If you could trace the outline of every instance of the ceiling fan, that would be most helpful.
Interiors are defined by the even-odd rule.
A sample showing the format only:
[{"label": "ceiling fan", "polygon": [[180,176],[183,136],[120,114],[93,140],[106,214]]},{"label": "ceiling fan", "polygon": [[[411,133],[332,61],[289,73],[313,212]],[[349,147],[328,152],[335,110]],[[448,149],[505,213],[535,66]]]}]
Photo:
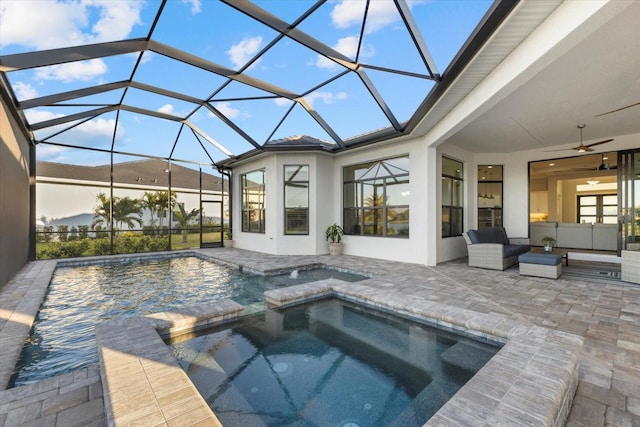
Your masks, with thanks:
[{"label": "ceiling fan", "polygon": [[602,153],[601,158],[601,163],[597,168],[597,170],[601,171],[604,170],[612,170],[617,169],[617,165],[611,166],[610,163],[605,164],[604,161],[605,160],[604,153]]},{"label": "ceiling fan", "polygon": [[577,126],[580,130],[580,144],[576,147],[568,149],[548,150],[545,151],[563,151],[572,149],[578,151],[578,153],[581,153],[594,151],[593,147],[602,144],[610,142],[614,140],[613,138],[608,139],[589,144],[583,144],[583,130],[586,126],[585,124],[581,124]]}]

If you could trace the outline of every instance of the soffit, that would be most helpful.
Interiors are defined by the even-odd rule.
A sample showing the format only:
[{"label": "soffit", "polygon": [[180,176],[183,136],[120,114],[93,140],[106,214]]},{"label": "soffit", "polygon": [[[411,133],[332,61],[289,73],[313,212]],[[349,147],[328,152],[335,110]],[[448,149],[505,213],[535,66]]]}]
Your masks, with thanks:
[{"label": "soffit", "polygon": [[[536,149],[548,151],[549,158],[578,154],[570,149],[580,143],[580,133],[576,125],[586,124],[583,134],[585,144],[619,136],[640,133],[640,40],[637,24],[640,20],[640,2],[621,1],[608,3],[596,16],[586,21],[583,26],[597,26],[589,34],[538,72],[507,96],[474,117],[449,138],[448,142],[472,152],[493,153],[505,153]],[[615,144],[597,146],[596,152],[610,150]],[[562,151],[554,151],[563,146],[568,149]]]}]

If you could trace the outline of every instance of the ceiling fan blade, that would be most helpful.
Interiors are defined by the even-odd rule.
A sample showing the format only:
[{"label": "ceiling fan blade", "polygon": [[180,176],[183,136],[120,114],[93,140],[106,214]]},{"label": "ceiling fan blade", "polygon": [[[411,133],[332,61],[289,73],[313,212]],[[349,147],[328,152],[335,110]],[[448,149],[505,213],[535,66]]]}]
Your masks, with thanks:
[{"label": "ceiling fan blade", "polygon": [[584,147],[588,147],[587,148],[595,146],[606,143],[613,141],[615,139],[611,138],[613,139],[609,139],[593,143],[585,145]]},{"label": "ceiling fan blade", "polygon": [[593,117],[598,117],[616,112],[632,107],[640,105],[640,102],[639,102],[629,105],[607,112],[596,115]]},{"label": "ceiling fan blade", "polygon": [[552,152],[563,151],[567,151],[577,149],[576,147],[572,148],[559,149],[549,150],[544,150],[544,152]]}]

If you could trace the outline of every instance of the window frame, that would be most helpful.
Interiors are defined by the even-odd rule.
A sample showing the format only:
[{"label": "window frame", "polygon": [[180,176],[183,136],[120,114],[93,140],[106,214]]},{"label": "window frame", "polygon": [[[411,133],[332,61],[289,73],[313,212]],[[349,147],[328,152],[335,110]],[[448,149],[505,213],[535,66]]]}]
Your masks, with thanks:
[{"label": "window frame", "polygon": [[[310,201],[309,194],[309,173],[310,169],[309,164],[287,164],[283,166],[283,211],[284,231],[284,235],[309,235],[309,215],[310,209],[309,205]],[[288,207],[287,188],[296,187],[291,184],[306,185],[306,207]],[[296,232],[289,229],[289,216],[288,211],[294,209],[298,212],[304,211],[304,219],[306,222],[306,230]],[[287,180],[287,168],[306,168],[306,180]]]},{"label": "window frame", "polygon": [[[266,224],[266,173],[265,169],[258,169],[247,172],[240,175],[241,197],[241,228],[242,232],[265,234]],[[247,185],[247,175],[261,173],[262,182],[251,185]],[[248,190],[255,188],[259,189],[251,195],[248,194]],[[248,208],[248,203],[256,203],[257,207]],[[257,196],[257,202],[251,201],[246,201]],[[258,223],[257,229],[251,225]],[[257,221],[251,219],[257,215]]]},{"label": "window frame", "polygon": [[[394,184],[406,185],[407,189],[403,196],[409,197],[410,178],[409,163],[410,156],[407,154],[350,165],[343,167],[343,198],[342,205],[344,234],[374,237],[410,238],[410,198],[403,204],[389,204],[389,190]],[[386,170],[388,174],[379,175],[377,172],[371,176],[363,178],[370,173],[366,172],[359,178],[347,179],[348,170],[356,171],[359,167],[368,171],[375,170],[376,166],[381,165],[385,162],[391,162],[398,159],[407,159],[407,168],[404,173],[392,173],[390,168],[382,167],[377,170]],[[393,228],[389,216],[399,210],[403,210],[401,214],[406,222],[406,227],[400,228],[398,233],[389,233]],[[394,165],[392,169],[401,169]],[[373,223],[367,223],[368,218]],[[379,199],[383,203],[377,203]],[[367,191],[370,187],[371,191]]]},{"label": "window frame", "polygon": [[[442,227],[441,234],[442,238],[458,237],[462,235],[464,224],[464,162],[443,155],[441,160],[442,172],[441,195],[442,199],[441,208],[442,221],[441,219]],[[444,166],[445,160],[457,163],[459,167],[456,171],[460,176],[446,174]],[[450,191],[446,196],[444,186],[446,181],[451,184],[447,187]],[[459,189],[458,197],[456,199],[456,185]],[[456,230],[453,230],[453,225],[457,223],[458,227]],[[448,221],[445,221],[445,211],[447,213]],[[445,200],[449,200],[450,204],[445,204]],[[458,200],[456,205],[454,200]],[[456,217],[458,221],[454,221]]]}]

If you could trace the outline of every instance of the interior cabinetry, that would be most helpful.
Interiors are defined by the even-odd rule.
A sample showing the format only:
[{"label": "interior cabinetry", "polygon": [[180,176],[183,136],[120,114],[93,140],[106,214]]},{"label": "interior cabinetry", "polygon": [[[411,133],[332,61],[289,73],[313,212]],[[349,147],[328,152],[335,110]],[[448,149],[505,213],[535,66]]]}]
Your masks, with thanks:
[{"label": "interior cabinetry", "polygon": [[530,191],[530,213],[543,213],[548,214],[548,191]]}]

